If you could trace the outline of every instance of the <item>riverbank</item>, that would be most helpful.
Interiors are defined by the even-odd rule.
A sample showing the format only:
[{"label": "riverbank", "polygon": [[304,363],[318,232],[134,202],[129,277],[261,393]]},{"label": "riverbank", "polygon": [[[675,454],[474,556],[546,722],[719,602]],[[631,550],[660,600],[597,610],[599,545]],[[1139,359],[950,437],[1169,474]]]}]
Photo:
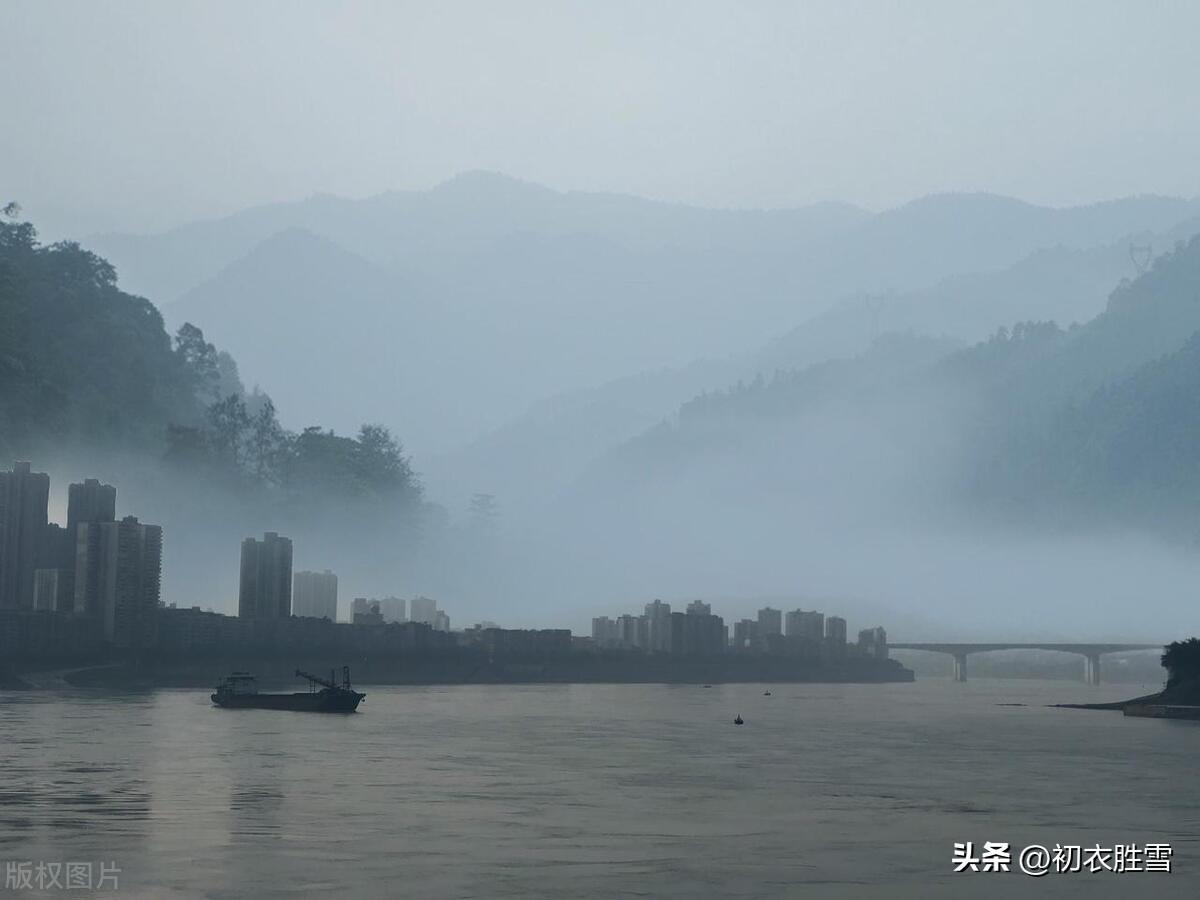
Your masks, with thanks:
[{"label": "riverbank", "polygon": [[1057,708],[1065,708],[1123,712],[1124,716],[1138,717],[1200,720],[1200,680],[1194,680],[1183,683],[1170,684],[1161,691],[1127,700],[1107,703],[1085,704],[1052,704]]},{"label": "riverbank", "polygon": [[1106,711],[1123,711],[1129,704],[1149,703],[1160,697],[1162,692],[1157,692],[1132,699],[1100,703],[1073,703],[1051,704],[1052,708],[1061,708]]}]

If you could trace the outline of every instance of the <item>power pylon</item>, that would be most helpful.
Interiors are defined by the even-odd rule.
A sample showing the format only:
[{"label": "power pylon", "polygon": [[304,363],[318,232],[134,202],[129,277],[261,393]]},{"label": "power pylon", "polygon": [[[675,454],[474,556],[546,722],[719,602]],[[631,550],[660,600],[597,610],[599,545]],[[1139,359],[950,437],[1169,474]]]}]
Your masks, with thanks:
[{"label": "power pylon", "polygon": [[1145,273],[1148,269],[1152,260],[1152,245],[1147,244],[1143,245],[1131,244],[1129,248],[1129,253],[1137,274],[1139,276]]}]

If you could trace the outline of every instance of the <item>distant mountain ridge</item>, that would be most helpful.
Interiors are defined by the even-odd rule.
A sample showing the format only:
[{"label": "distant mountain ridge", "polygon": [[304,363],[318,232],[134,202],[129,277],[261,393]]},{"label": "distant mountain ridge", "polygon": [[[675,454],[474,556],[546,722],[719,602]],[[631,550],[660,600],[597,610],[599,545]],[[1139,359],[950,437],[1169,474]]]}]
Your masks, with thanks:
[{"label": "distant mountain ridge", "polygon": [[[342,430],[351,430],[354,421],[376,421],[399,406],[407,412],[402,422],[411,421],[442,402],[417,375],[431,365],[426,341],[428,325],[418,298],[393,273],[328,239],[301,228],[291,228],[272,235],[175,304],[166,307],[166,320],[176,326],[186,321],[203,322],[208,338],[245,363],[240,370],[249,383],[269,387],[273,400],[297,427],[325,421]],[[357,386],[344,372],[357,376],[363,360],[376,383]],[[304,410],[329,409],[324,418],[304,415]]]},{"label": "distant mountain ridge", "polygon": [[[392,266],[419,265],[444,253],[469,254],[514,237],[583,235],[638,251],[671,249],[724,253],[733,247],[764,263],[777,254],[793,255],[815,273],[816,284],[797,283],[832,296],[847,290],[909,290],[953,274],[1006,266],[1040,249],[1056,246],[1082,248],[1112,242],[1139,231],[1165,231],[1186,218],[1200,216],[1200,201],[1150,195],[1057,209],[986,193],[932,194],[874,215],[850,204],[826,202],[792,209],[756,210],[709,209],[642,199],[629,195],[560,191],[490,172],[467,172],[425,191],[392,191],[357,200],[319,194],[304,200],[253,207],[225,218],[193,223],[153,235],[103,234],[90,237],[88,243],[117,267],[125,290],[144,294],[165,306],[277,232],[295,227],[321,235],[368,259]],[[866,265],[880,280],[859,283]]]},{"label": "distant mountain ridge", "polygon": [[[959,194],[929,197],[877,215],[836,203],[795,210],[707,210],[616,195],[562,192],[488,173],[468,173],[428,191],[396,192],[358,201],[320,196],[296,203],[266,206],[150,237],[109,236],[96,239],[131,288],[151,287],[170,321],[192,320],[236,356],[248,381],[270,385],[286,422],[322,421],[343,429],[355,426],[360,405],[405,435],[418,456],[450,451],[510,422],[547,397],[591,388],[640,372],[687,369],[695,360],[743,357],[845,298],[879,290],[918,291],[948,279],[1011,266],[1048,245],[1075,253],[1146,230],[1164,231],[1199,211],[1193,201],[1146,196],[1057,211],[991,195]],[[275,238],[296,228],[328,243],[307,248]],[[320,376],[294,373],[314,358],[324,360]],[[720,387],[718,365],[701,386]]]},{"label": "distant mountain ridge", "polygon": [[1065,327],[1092,319],[1105,309],[1106,298],[1121,281],[1137,274],[1129,243],[1166,249],[1200,232],[1200,219],[1187,219],[1164,233],[1143,232],[1118,242],[1078,250],[1059,246],[1039,250],[1007,268],[948,277],[929,287],[912,291],[850,296],[751,352],[696,361],[686,366],[645,372],[540,402],[511,422],[447,456],[432,458],[427,465],[431,481],[443,491],[453,491],[457,480],[469,473],[471,483],[484,482],[490,470],[499,485],[536,485],[548,495],[561,489],[609,450],[674,415],[687,400],[782,370],[800,369],[834,359],[855,357],[868,351],[874,337],[891,333],[939,336],[968,344],[985,340],[999,328],[1026,320],[1055,320]]},{"label": "distant mountain ridge", "polygon": [[88,243],[114,262],[128,291],[145,294],[166,305],[207,279],[278,231],[298,227],[323,236],[377,262],[394,263],[454,249],[477,250],[480,244],[518,235],[561,236],[582,233],[634,247],[689,246],[710,247],[736,242],[751,242],[776,234],[787,240],[801,240],[856,224],[871,214],[850,204],[827,202],[794,209],[772,210],[725,210],[697,208],[617,194],[555,191],[547,187],[489,172],[465,172],[426,191],[389,191],[359,200],[320,194],[301,200],[253,207],[223,218],[192,223],[157,234],[108,233],[90,236]]}]

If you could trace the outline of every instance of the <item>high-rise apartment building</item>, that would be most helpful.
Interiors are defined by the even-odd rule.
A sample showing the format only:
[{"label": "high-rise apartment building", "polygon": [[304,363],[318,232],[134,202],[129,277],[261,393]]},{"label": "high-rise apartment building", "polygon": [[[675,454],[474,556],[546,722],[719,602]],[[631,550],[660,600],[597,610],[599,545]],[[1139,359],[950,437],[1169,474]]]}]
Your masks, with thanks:
[{"label": "high-rise apartment building", "polygon": [[624,614],[617,618],[616,622],[619,645],[626,648],[640,648],[644,646],[644,637],[646,629],[644,616],[636,616]]},{"label": "high-rise apartment building", "polygon": [[748,619],[743,619],[733,625],[733,634],[732,645],[735,650],[740,651],[758,649],[759,643],[759,621]]},{"label": "high-rise apartment building", "polygon": [[77,526],[83,523],[114,522],[116,517],[116,487],[104,484],[95,479],[87,479],[83,482],[70,484],[68,490],[67,531],[73,535]]},{"label": "high-rise apartment building", "polygon": [[81,569],[91,574],[95,592],[89,599],[93,606],[86,611],[100,617],[106,639],[118,648],[145,648],[154,646],[161,586],[162,530],[160,526],[143,524],[131,515],[117,522],[81,523],[78,527],[84,554]]},{"label": "high-rise apartment building", "polygon": [[379,601],[380,612],[385,622],[391,624],[402,623],[407,621],[406,609],[407,605],[405,599],[393,596],[384,598]]},{"label": "high-rise apartment building", "polygon": [[858,637],[858,644],[860,652],[864,655],[882,659],[888,659],[887,632],[881,627],[860,630]]},{"label": "high-rise apartment building", "polygon": [[437,606],[434,600],[423,596],[419,596],[412,599],[410,606],[410,621],[422,623],[434,626],[436,622]]},{"label": "high-rise apartment building", "polygon": [[825,618],[823,613],[815,611],[806,611],[798,609],[788,613],[786,617],[786,635],[790,638],[799,638],[818,643],[823,642],[825,630]]},{"label": "high-rise apartment building", "polygon": [[29,462],[17,461],[9,472],[0,472],[0,609],[32,608],[34,597],[34,573],[38,565],[47,532],[49,488],[49,477],[44,473],[32,473]]},{"label": "high-rise apartment building", "polygon": [[671,648],[671,606],[657,599],[645,606],[645,613],[648,625],[648,641],[647,648],[652,651],[669,652]]},{"label": "high-rise apartment building", "polygon": [[292,612],[292,565],[293,549],[291,540],[274,532],[266,532],[262,541],[248,537],[242,542],[238,617],[268,619],[291,617]]},{"label": "high-rise apartment building", "polygon": [[330,569],[323,572],[301,571],[294,573],[292,599],[292,613],[299,617],[324,618],[333,621],[337,621],[338,578]]},{"label": "high-rise apartment building", "polygon": [[675,655],[694,656],[712,656],[724,653],[727,648],[727,631],[722,617],[690,611],[686,613],[673,613],[670,618],[672,631],[670,643],[670,652]]},{"label": "high-rise apartment building", "polygon": [[88,478],[85,482],[70,484],[68,491],[68,524],[62,535],[64,550],[58,554],[63,557],[57,564],[61,571],[59,588],[60,608],[73,610],[76,614],[99,615],[101,611],[101,585],[99,571],[101,529],[95,526],[115,521],[116,488]]},{"label": "high-rise apartment building", "polygon": [[592,618],[592,640],[597,647],[612,647],[619,646],[621,642],[620,635],[619,622],[607,616],[601,616]]},{"label": "high-rise apartment building", "polygon": [[[70,484],[68,490],[67,524],[65,530],[52,525],[48,540],[52,546],[47,557],[54,560],[51,564],[60,569],[59,584],[59,607],[65,609],[77,609],[75,583],[78,564],[79,530],[82,525],[116,521],[116,488],[93,479],[86,479],[82,482]],[[86,598],[89,590],[85,585],[83,606],[87,606]],[[94,595],[94,584],[91,588]]]},{"label": "high-rise apartment building", "polygon": [[782,611],[769,607],[759,610],[757,615],[758,633],[759,638],[765,639],[772,635],[777,636],[783,634],[782,623]]},{"label": "high-rise apartment building", "polygon": [[54,568],[40,568],[35,570],[34,576],[34,591],[32,609],[54,611],[58,609],[60,569]]},{"label": "high-rise apartment building", "polygon": [[847,638],[847,624],[844,618],[836,616],[830,616],[826,619],[825,626],[825,637],[828,642],[835,645],[841,644],[844,648]]}]

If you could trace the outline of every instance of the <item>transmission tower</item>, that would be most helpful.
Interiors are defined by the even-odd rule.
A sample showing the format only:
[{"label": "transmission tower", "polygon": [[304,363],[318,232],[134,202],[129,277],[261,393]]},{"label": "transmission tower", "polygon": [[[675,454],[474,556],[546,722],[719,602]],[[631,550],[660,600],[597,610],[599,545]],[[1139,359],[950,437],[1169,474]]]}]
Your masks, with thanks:
[{"label": "transmission tower", "polygon": [[1148,244],[1144,245],[1131,244],[1129,248],[1129,253],[1137,274],[1139,276],[1145,273],[1149,267],[1152,259],[1152,246]]}]

